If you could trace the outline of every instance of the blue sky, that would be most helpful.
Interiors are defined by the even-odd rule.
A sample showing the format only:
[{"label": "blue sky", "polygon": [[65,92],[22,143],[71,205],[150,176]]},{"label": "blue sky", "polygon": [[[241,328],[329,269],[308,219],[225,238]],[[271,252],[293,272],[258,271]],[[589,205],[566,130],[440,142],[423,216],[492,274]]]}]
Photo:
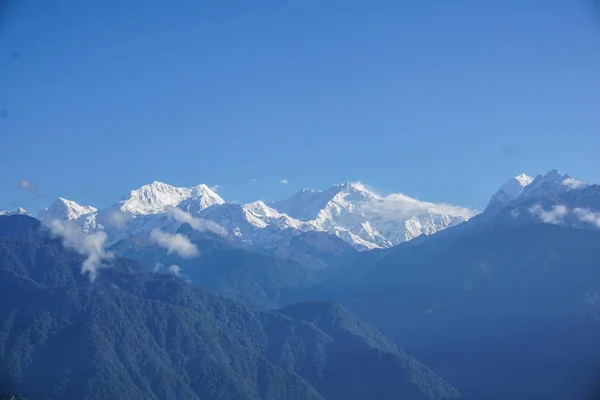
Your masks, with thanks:
[{"label": "blue sky", "polygon": [[[155,180],[183,186],[201,183],[220,186],[219,193],[227,200],[281,199],[304,187],[325,188],[336,182],[361,181],[383,193],[401,192],[425,200],[482,208],[494,190],[512,175],[541,173],[556,168],[588,181],[600,182],[600,15],[594,12],[591,0],[462,1],[238,1],[216,2],[182,1],[8,1],[0,22],[0,209],[21,205],[36,211],[59,196],[105,208],[130,190]],[[36,193],[16,189],[23,178],[37,187]]]}]

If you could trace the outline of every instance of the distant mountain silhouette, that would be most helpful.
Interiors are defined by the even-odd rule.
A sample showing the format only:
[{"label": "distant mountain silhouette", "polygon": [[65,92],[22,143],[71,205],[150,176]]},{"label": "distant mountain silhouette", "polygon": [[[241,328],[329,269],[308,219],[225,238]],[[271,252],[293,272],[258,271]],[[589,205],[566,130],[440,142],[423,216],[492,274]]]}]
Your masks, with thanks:
[{"label": "distant mountain silhouette", "polygon": [[468,230],[461,229],[453,236],[450,229],[420,243],[406,244],[383,252],[376,257],[359,259],[363,264],[350,267],[359,272],[354,280],[336,279],[309,289],[288,290],[286,301],[323,300],[337,300],[352,312],[365,319],[451,381],[465,396],[483,400],[582,398],[594,375],[600,373],[600,231],[544,224],[532,220],[528,223],[503,224],[485,223]]},{"label": "distant mountain silhouette", "polygon": [[459,398],[457,391],[427,368],[398,349],[374,329],[334,304],[300,304],[275,312],[255,311],[236,302],[198,289],[173,276],[156,274],[130,260],[115,259],[111,268],[103,269],[94,283],[80,273],[82,257],[62,247],[60,241],[47,236],[37,221],[25,216],[0,217],[0,287],[3,297],[0,308],[0,375],[11,390],[20,392],[32,399],[62,398],[87,400],[124,398],[131,399],[365,399],[432,399]]}]

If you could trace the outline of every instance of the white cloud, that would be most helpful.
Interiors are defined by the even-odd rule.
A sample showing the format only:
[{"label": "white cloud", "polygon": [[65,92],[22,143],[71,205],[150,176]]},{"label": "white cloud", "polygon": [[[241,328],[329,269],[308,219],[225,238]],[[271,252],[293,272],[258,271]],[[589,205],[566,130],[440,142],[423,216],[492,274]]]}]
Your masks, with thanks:
[{"label": "white cloud", "polygon": [[361,190],[369,192],[377,196],[372,188],[369,187],[365,184],[359,181],[355,181],[357,182],[352,182],[351,184],[358,189]]},{"label": "white cloud", "polygon": [[558,205],[552,206],[551,210],[547,211],[542,207],[538,204],[529,208],[529,212],[534,215],[538,217],[543,223],[557,224],[562,222],[564,218],[568,213],[568,208],[563,205]]},{"label": "white cloud", "polygon": [[181,234],[172,234],[162,231],[156,227],[150,232],[150,237],[153,242],[166,249],[167,249],[168,253],[175,253],[182,257],[188,258],[193,257],[198,255],[198,248],[185,236]]},{"label": "white cloud", "polygon": [[587,209],[580,208],[576,208],[572,211],[580,221],[588,223],[593,224],[600,229],[600,212],[596,212],[586,208]]},{"label": "white cloud", "polygon": [[169,216],[181,223],[187,223],[194,229],[201,232],[206,231],[210,231],[222,235],[226,235],[227,231],[223,227],[218,224],[208,220],[200,218],[195,218],[189,213],[176,207],[172,206],[168,206],[166,210]]},{"label": "white cloud", "polygon": [[106,240],[106,234],[103,232],[98,232],[91,234],[85,234],[74,221],[61,221],[56,219],[51,221],[48,226],[53,234],[62,238],[64,246],[70,248],[87,257],[82,266],[82,273],[89,273],[90,279],[93,283],[97,275],[99,269],[110,266],[104,262],[110,260],[114,257],[113,253],[109,252],[105,250]]},{"label": "white cloud", "polygon": [[181,275],[181,267],[178,265],[174,264],[170,266],[169,265],[168,270],[169,272],[178,277],[182,276]]},{"label": "white cloud", "polygon": [[209,189],[216,193],[220,189],[220,185],[216,184],[218,185],[214,185],[210,187],[209,188]]},{"label": "white cloud", "polygon": [[37,187],[34,186],[29,180],[24,179],[20,181],[19,180],[18,187],[22,190],[30,193],[34,193],[37,192]]},{"label": "white cloud", "polygon": [[249,183],[252,184],[256,183],[257,181],[257,179],[251,179]]},{"label": "white cloud", "polygon": [[584,187],[588,185],[587,183],[578,179],[570,177],[568,177],[561,183],[564,185],[569,187],[573,189],[578,189]]},{"label": "white cloud", "polygon": [[282,184],[287,184],[290,182],[286,179],[283,179],[279,182]]},{"label": "white cloud", "polygon": [[153,268],[152,270],[156,273],[160,271],[164,266],[162,263],[156,263]]},{"label": "white cloud", "polygon": [[131,215],[120,210],[110,210],[106,216],[106,221],[108,226],[114,227],[120,230],[125,228],[129,220],[132,218]]},{"label": "white cloud", "polygon": [[393,219],[404,220],[424,213],[429,211],[442,214],[446,214],[458,217],[471,217],[477,213],[475,211],[467,208],[443,203],[437,204],[412,198],[401,193],[397,193],[388,195],[373,202],[366,206],[363,211],[370,214],[383,218],[392,220]]}]

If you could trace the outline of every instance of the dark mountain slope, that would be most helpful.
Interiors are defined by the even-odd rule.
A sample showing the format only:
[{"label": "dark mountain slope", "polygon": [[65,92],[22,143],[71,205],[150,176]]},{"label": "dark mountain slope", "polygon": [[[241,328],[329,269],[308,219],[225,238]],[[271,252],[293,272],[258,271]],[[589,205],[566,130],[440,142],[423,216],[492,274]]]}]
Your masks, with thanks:
[{"label": "dark mountain slope", "polygon": [[347,243],[337,236],[322,232],[311,231],[288,237],[280,242],[265,246],[264,250],[270,254],[279,258],[295,260],[309,269],[313,271],[317,271],[329,268],[343,267],[352,263],[359,253]]},{"label": "dark mountain slope", "polygon": [[232,298],[252,307],[264,309],[273,309],[278,307],[282,288],[307,285],[313,282],[307,269],[296,261],[278,258],[267,254],[263,254],[228,242],[218,236],[192,230],[187,224],[180,229],[199,250],[199,256],[192,258],[183,258],[175,254],[170,254],[165,250],[158,248],[146,238],[128,239],[114,245],[111,249],[121,256],[130,258],[149,268],[160,267],[159,272],[167,274],[169,265],[178,265],[181,269],[181,277],[193,285]]},{"label": "dark mountain slope", "polygon": [[[338,361],[334,364],[344,365],[343,369],[329,372],[335,377],[333,383],[316,381],[315,386],[328,398],[338,391],[340,387],[344,387],[344,397],[350,399],[385,398],[416,398],[422,390],[423,385],[433,388],[444,387],[448,397],[455,396],[453,388],[442,380],[430,370],[398,348],[371,326],[348,312],[337,303],[327,302],[310,302],[289,306],[277,311],[291,317],[309,322],[330,335],[334,341],[333,347],[338,351],[331,357]],[[379,367],[366,371],[355,361],[364,360],[378,361]],[[366,389],[361,383],[361,379],[375,383]],[[351,344],[351,351],[338,344]],[[433,391],[428,395],[435,396]],[[348,376],[355,378],[348,380]]]},{"label": "dark mountain slope", "polygon": [[294,300],[314,299],[337,300],[352,312],[365,319],[455,384],[467,396],[482,399],[547,399],[580,398],[593,373],[600,373],[595,360],[600,353],[600,232],[545,224],[515,225],[482,225],[470,234],[460,235],[452,240],[433,240],[396,250],[364,273],[361,279],[348,283],[335,282],[314,289]]},{"label": "dark mountain slope", "polygon": [[[337,307],[322,310],[322,320],[333,321],[326,326],[281,312],[262,312],[249,309],[238,303],[197,289],[172,276],[155,274],[128,260],[117,259],[111,268],[103,269],[93,284],[80,273],[81,257],[63,248],[57,240],[48,238],[33,224],[26,235],[27,241],[14,240],[15,234],[8,226],[22,226],[22,222],[0,217],[0,228],[12,234],[0,236],[0,291],[4,294],[0,306],[0,375],[9,390],[22,393],[31,399],[59,398],[94,399],[347,399],[377,391],[380,385],[394,389],[379,399],[396,399],[401,392],[405,399],[438,399],[457,396],[456,391],[442,380],[395,348],[375,345],[386,340],[374,330],[356,330],[349,341],[338,334],[355,318]],[[353,381],[353,397],[346,387],[348,381]],[[294,305],[302,316],[312,312],[302,313],[302,305]]]}]

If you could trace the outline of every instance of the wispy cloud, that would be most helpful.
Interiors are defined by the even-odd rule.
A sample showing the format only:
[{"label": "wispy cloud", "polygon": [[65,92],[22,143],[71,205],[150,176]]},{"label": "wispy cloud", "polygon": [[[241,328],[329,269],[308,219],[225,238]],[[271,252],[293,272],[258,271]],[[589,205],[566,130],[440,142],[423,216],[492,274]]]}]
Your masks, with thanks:
[{"label": "wispy cloud", "polygon": [[248,182],[251,184],[255,184],[257,181],[257,179],[252,179]]},{"label": "wispy cloud", "polygon": [[157,273],[165,266],[161,263],[156,263],[153,267],[153,269],[152,267],[153,272]]},{"label": "wispy cloud", "polygon": [[290,182],[286,179],[283,179],[279,181],[281,182],[279,183],[283,184],[287,184]]},{"label": "wispy cloud", "polygon": [[179,265],[173,264],[168,267],[168,271],[172,274],[178,277],[182,276],[181,275],[181,268]]},{"label": "wispy cloud", "polygon": [[589,185],[585,182],[576,178],[568,177],[561,183],[564,185],[569,187],[573,189],[578,189]]},{"label": "wispy cloud", "polygon": [[352,186],[353,186],[358,189],[361,190],[369,192],[374,195],[378,197],[381,197],[375,193],[375,190],[364,183],[359,181],[355,181],[357,182],[351,182]]},{"label": "wispy cloud", "polygon": [[106,221],[108,225],[117,229],[121,230],[125,228],[128,222],[132,218],[131,215],[120,210],[110,210],[106,215]]},{"label": "wispy cloud", "polygon": [[190,258],[198,255],[198,248],[185,236],[181,234],[171,234],[163,231],[155,227],[150,234],[150,238],[153,242],[167,250],[169,254],[175,253],[182,257]]},{"label": "wispy cloud", "polygon": [[401,220],[410,218],[430,211],[436,213],[468,218],[476,214],[475,211],[467,208],[443,203],[438,204],[419,200],[400,193],[388,195],[366,205],[363,211],[372,215],[391,220],[396,219]]},{"label": "wispy cloud", "polygon": [[592,224],[599,228],[600,228],[600,212],[596,212],[587,208],[575,208],[573,211],[574,214],[580,221]]},{"label": "wispy cloud", "polygon": [[217,185],[210,186],[209,189],[216,193],[217,192],[219,191],[220,187],[220,185],[216,184]]},{"label": "wispy cloud", "polygon": [[51,221],[48,225],[52,234],[61,238],[65,247],[70,248],[87,257],[82,266],[81,273],[88,273],[91,281],[94,281],[98,273],[99,269],[111,266],[107,262],[114,257],[113,253],[106,251],[106,234],[103,232],[98,232],[91,234],[85,234],[75,222],[71,221],[63,221],[55,219]]},{"label": "wispy cloud", "polygon": [[554,224],[558,224],[562,222],[568,213],[568,208],[563,205],[555,205],[549,210],[545,210],[541,205],[537,204],[529,208],[529,212],[534,215],[538,217],[542,222],[547,223]]},{"label": "wispy cloud", "polygon": [[18,182],[18,188],[24,191],[32,194],[37,192],[38,190],[36,186],[32,184],[29,180],[25,179],[22,180]]},{"label": "wispy cloud", "polygon": [[187,212],[178,208],[173,206],[168,206],[166,210],[169,216],[182,224],[185,223],[189,224],[192,228],[198,231],[208,231],[216,233],[222,235],[226,235],[227,231],[223,227],[218,224],[208,220],[200,218],[196,218]]}]

